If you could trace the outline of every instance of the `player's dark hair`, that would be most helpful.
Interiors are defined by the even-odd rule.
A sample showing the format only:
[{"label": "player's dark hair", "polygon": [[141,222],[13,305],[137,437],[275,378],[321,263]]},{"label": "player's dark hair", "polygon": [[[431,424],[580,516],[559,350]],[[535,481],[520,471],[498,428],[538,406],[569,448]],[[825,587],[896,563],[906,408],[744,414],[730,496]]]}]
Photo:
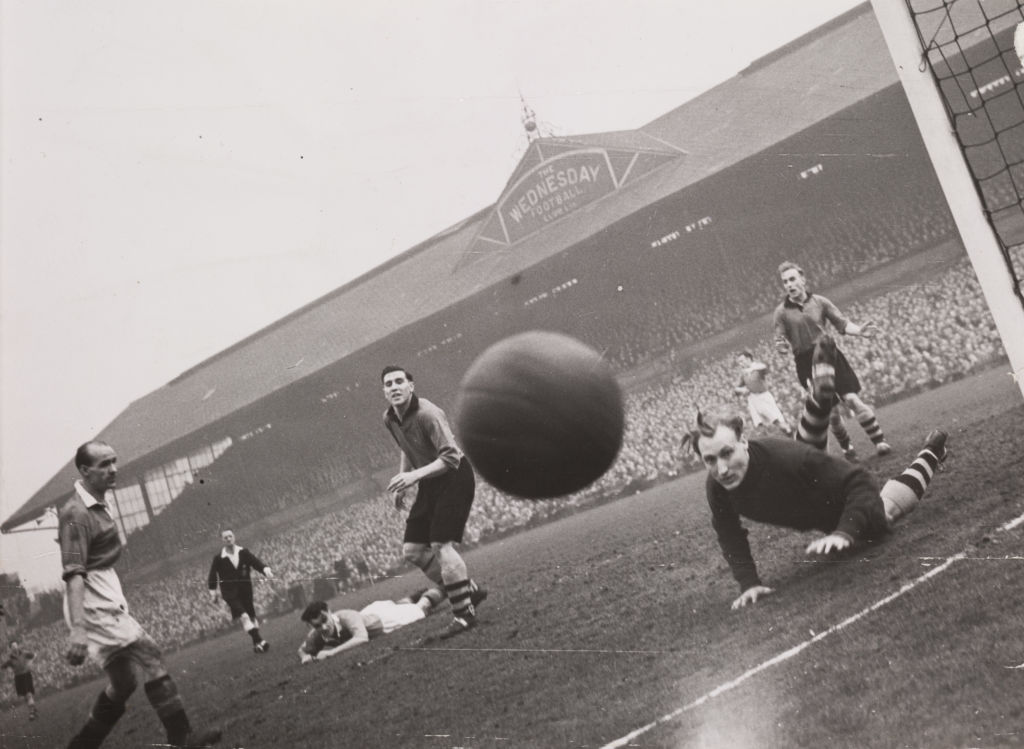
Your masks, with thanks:
[{"label": "player's dark hair", "polygon": [[314,601],[307,605],[300,617],[302,621],[308,624],[320,616],[321,613],[328,611],[328,605],[325,601],[317,600],[319,601]]},{"label": "player's dark hair", "polygon": [[797,270],[802,276],[805,275],[804,271],[802,267],[791,261],[783,261],[778,267],[778,275],[780,276],[788,270]]},{"label": "player's dark hair", "polygon": [[77,470],[83,467],[91,467],[93,464],[92,447],[110,447],[108,443],[98,440],[89,440],[78,447],[75,454],[75,465]]},{"label": "player's dark hair", "polygon": [[754,357],[751,351],[749,350],[742,350],[739,354],[748,358],[753,359]]},{"label": "player's dark hair", "polygon": [[738,439],[743,435],[744,422],[742,414],[732,408],[724,408],[713,412],[706,417],[699,409],[696,418],[696,427],[685,434],[682,439],[681,444],[684,448],[687,443],[690,443],[696,455],[702,457],[699,447],[699,437],[712,437],[718,427],[724,425],[733,430]]},{"label": "player's dark hair", "polygon": [[403,367],[395,365],[386,365],[381,372],[381,381],[383,382],[385,376],[391,372],[400,371],[404,373],[410,382],[414,381],[413,374]]}]

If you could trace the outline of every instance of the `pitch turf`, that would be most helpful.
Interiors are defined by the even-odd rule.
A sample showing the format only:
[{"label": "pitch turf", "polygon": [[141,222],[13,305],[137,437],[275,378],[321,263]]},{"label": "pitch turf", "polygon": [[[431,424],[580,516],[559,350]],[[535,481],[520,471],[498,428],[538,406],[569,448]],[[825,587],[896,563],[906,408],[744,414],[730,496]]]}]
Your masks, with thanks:
[{"label": "pitch turf", "polygon": [[[262,629],[274,646],[266,656],[253,655],[248,639],[239,632],[183,650],[168,659],[196,723],[222,725],[227,747],[596,747],[621,740],[621,745],[667,747],[870,747],[1003,746],[1024,744],[1024,670],[1010,667],[1024,663],[1024,598],[1019,593],[1024,547],[1024,524],[1005,531],[998,528],[1024,513],[1024,405],[1003,367],[881,409],[881,420],[895,448],[894,455],[865,462],[883,480],[907,464],[931,426],[949,429],[951,456],[918,510],[887,540],[837,561],[812,562],[802,552],[810,536],[754,525],[750,537],[763,579],[778,592],[753,608],[733,613],[728,604],[738,592],[714,542],[699,476],[692,476],[474,550],[467,555],[471,571],[492,589],[477,630],[446,642],[436,639],[447,619],[444,613],[321,664],[300,666],[295,652],[305,632],[297,614],[269,622]],[[87,713],[99,681],[40,700],[41,720],[29,724],[23,710],[0,717],[0,747],[61,747]],[[141,747],[160,741],[161,730],[140,689],[106,747]],[[333,602],[359,608],[371,599],[402,595],[420,584],[417,572]],[[871,452],[862,434],[855,434],[862,456]],[[872,609],[906,585],[907,591]]]}]

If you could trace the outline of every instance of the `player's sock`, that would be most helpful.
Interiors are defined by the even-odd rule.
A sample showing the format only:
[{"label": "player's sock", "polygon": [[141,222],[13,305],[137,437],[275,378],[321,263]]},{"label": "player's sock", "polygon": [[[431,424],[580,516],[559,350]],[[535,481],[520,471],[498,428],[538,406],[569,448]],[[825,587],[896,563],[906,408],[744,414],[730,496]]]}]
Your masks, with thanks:
[{"label": "player's sock", "polygon": [[912,464],[898,476],[886,482],[881,491],[883,502],[888,520],[892,522],[910,513],[921,499],[927,489],[940,462],[940,457],[927,448],[919,452]]},{"label": "player's sock", "polygon": [[257,626],[255,626],[247,632],[252,640],[254,645],[259,645],[262,641],[262,637],[259,630]]},{"label": "player's sock", "polygon": [[164,726],[170,745],[180,745],[185,743],[189,733],[190,727],[179,692],[175,683],[168,673],[163,676],[148,682],[144,686],[144,690],[147,697]]},{"label": "player's sock", "polygon": [[462,618],[471,618],[475,616],[475,611],[471,601],[471,587],[469,578],[468,579],[449,584],[445,584],[445,590],[451,605],[454,617]]},{"label": "player's sock", "polygon": [[875,445],[885,442],[885,437],[874,412],[870,407],[864,407],[866,408],[857,414],[857,419],[865,433],[871,441]]},{"label": "player's sock", "polygon": [[90,713],[88,720],[79,732],[71,740],[67,749],[93,749],[99,747],[125,711],[125,703],[118,703],[113,700],[103,691],[99,696]]},{"label": "player's sock", "polygon": [[809,391],[804,398],[804,408],[797,428],[796,439],[822,450],[826,449],[827,443],[827,434],[829,423],[829,416],[831,409],[823,407],[812,397]]},{"label": "player's sock", "polygon": [[832,433],[836,438],[837,442],[845,454],[851,450],[851,438],[842,417],[842,413],[833,408],[830,417],[830,425]]}]

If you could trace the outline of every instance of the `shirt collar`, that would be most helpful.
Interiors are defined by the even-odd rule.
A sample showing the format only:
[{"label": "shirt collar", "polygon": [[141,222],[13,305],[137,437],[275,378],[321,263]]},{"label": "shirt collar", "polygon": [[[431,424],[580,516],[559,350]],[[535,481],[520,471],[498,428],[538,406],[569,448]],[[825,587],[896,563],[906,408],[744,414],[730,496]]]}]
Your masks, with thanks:
[{"label": "shirt collar", "polygon": [[[413,392],[410,399],[408,407],[405,412],[405,417],[409,417],[418,410],[419,404],[419,399],[415,392]],[[394,406],[389,406],[388,411],[388,418],[400,424],[403,420],[403,419],[399,417]]]},{"label": "shirt collar", "polygon": [[238,555],[242,549],[241,545],[235,544],[234,548],[235,552],[232,554],[227,552],[227,547],[222,547],[221,554],[222,557],[229,558]]},{"label": "shirt collar", "polygon": [[802,310],[805,305],[810,301],[813,295],[810,291],[807,291],[803,302],[794,302],[788,295],[784,296],[783,305],[785,307],[793,308]]},{"label": "shirt collar", "polygon": [[98,500],[85,488],[83,483],[81,480],[77,480],[74,485],[75,491],[82,500],[86,507],[89,508],[98,505],[106,509],[107,507],[106,503]]}]

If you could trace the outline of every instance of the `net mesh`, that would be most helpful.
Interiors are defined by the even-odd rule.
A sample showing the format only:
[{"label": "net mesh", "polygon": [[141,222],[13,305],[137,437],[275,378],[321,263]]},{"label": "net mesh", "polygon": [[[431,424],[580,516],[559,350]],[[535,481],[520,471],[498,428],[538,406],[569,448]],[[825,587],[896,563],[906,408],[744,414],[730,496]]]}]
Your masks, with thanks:
[{"label": "net mesh", "polygon": [[1018,25],[1024,23],[1024,9],[1018,0],[905,0],[913,18],[924,54],[921,66],[928,66],[940,89],[945,108],[983,204],[985,215],[994,229],[1005,261],[1013,278],[1013,292],[1024,306],[1024,131],[1024,67],[1014,48],[1014,35]]}]

